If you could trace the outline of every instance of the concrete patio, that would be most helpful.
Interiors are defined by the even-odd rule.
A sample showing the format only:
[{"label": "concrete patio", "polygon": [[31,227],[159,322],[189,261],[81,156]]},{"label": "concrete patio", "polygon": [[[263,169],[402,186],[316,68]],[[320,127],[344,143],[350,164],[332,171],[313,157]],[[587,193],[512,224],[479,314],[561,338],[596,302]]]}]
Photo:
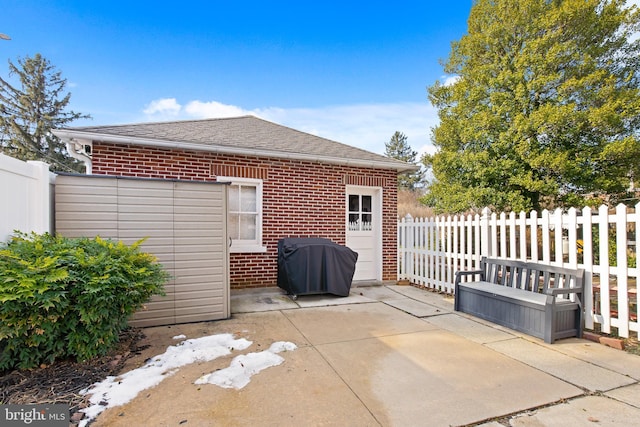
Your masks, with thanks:
[{"label": "concrete patio", "polygon": [[[175,344],[174,335],[183,334],[190,338],[228,332],[254,342],[248,349],[210,362],[196,363],[184,367],[157,386],[142,393],[126,405],[109,409],[99,416],[93,425],[124,426],[136,425],[171,426],[303,426],[331,425],[342,426],[415,426],[502,425],[527,426],[640,425],[640,357],[582,339],[566,339],[549,346],[542,341],[453,311],[453,300],[443,295],[408,286],[353,287],[349,297],[303,296],[293,301],[278,289],[232,293],[232,318],[228,320],[145,329],[148,348],[127,364],[129,370],[140,366],[144,360]],[[258,373],[244,389],[224,389],[211,384],[195,385],[194,381],[205,373],[226,367],[236,354],[266,350],[275,341],[291,341],[299,347],[294,351],[282,353],[284,363]]]}]

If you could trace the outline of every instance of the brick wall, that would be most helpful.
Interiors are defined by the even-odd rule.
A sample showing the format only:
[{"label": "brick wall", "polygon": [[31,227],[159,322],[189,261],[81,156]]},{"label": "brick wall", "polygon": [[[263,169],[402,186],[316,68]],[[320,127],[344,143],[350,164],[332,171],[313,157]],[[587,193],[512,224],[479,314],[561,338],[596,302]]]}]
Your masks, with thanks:
[{"label": "brick wall", "polygon": [[190,180],[215,181],[218,176],[231,176],[263,179],[263,243],[267,248],[267,253],[230,253],[230,280],[232,289],[276,286],[277,274],[277,241],[285,237],[324,237],[340,244],[345,244],[345,185],[383,186],[383,281],[396,281],[397,237],[397,207],[396,172],[392,170],[368,169],[292,160],[229,155],[194,151],[164,149],[139,146],[128,146],[93,142],[93,173],[113,175]]}]

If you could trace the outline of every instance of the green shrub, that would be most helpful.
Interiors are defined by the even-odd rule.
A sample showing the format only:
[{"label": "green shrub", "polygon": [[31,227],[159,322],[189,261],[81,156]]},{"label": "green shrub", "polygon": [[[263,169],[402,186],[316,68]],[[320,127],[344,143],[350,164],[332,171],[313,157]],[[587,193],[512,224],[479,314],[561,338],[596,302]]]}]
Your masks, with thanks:
[{"label": "green shrub", "polygon": [[164,295],[163,286],[168,276],[154,256],[140,251],[141,240],[130,246],[101,238],[67,238],[45,234],[18,234],[0,248],[0,371],[13,368],[32,368],[42,364],[48,364],[59,358],[71,357],[80,360],[86,360],[105,353],[117,342],[120,331],[126,327],[128,318],[155,294]]}]

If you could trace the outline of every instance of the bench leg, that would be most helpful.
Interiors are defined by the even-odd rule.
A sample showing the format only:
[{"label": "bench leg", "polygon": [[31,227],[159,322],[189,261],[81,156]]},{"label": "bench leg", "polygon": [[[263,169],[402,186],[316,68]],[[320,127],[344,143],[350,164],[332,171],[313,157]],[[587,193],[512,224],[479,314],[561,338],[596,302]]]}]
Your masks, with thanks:
[{"label": "bench leg", "polygon": [[576,333],[577,338],[582,338],[583,336],[583,322],[584,320],[583,315],[582,308],[581,305],[579,309],[575,311],[575,320],[576,324],[577,334]]},{"label": "bench leg", "polygon": [[551,344],[555,341],[554,324],[555,317],[554,306],[553,302],[550,303],[549,299],[554,297],[548,297],[545,306],[545,313],[544,336],[544,342]]}]

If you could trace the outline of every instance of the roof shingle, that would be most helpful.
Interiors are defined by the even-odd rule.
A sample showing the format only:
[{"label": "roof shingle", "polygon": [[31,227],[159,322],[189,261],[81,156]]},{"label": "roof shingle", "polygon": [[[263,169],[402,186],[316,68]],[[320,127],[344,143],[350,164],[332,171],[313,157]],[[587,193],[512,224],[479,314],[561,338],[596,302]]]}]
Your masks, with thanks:
[{"label": "roof shingle", "polygon": [[131,138],[133,143],[138,139],[163,143],[185,143],[196,147],[201,145],[206,151],[231,149],[252,152],[270,153],[276,157],[304,158],[317,157],[319,161],[335,159],[337,163],[370,162],[376,167],[395,169],[401,172],[417,168],[404,162],[274,123],[252,116],[197,120],[98,126],[70,127],[54,132],[62,138],[87,138],[97,140],[102,136],[103,140],[108,141],[110,137]]}]

